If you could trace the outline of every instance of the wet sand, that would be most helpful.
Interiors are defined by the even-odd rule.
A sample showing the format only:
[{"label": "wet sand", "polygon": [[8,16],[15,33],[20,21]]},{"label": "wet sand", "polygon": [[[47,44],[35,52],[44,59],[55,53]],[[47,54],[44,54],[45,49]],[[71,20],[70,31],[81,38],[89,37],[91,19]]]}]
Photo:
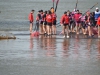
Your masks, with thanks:
[{"label": "wet sand", "polygon": [[[100,73],[100,39],[92,39],[78,38],[74,38],[74,36],[69,39],[65,39],[61,38],[58,39],[56,38],[61,36],[59,35],[53,36],[53,38],[46,38],[43,36],[38,37],[34,37],[34,38],[27,34],[29,32],[25,31],[20,32],[12,31],[11,32],[16,35],[17,39],[13,40],[0,40],[0,75],[99,75]],[[26,33],[25,35],[21,35],[19,34],[24,34],[22,33]],[[79,37],[82,37],[80,34]]]}]

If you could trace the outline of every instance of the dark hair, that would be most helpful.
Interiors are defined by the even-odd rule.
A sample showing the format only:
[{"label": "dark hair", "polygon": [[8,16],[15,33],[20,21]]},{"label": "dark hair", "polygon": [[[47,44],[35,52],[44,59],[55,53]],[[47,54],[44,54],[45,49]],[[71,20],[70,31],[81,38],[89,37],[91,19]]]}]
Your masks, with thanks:
[{"label": "dark hair", "polygon": [[64,13],[65,14],[67,14],[66,10]]},{"label": "dark hair", "polygon": [[41,10],[37,11],[40,12],[41,12]]},{"label": "dark hair", "polygon": [[43,12],[46,14],[47,14],[47,11]]},{"label": "dark hair", "polygon": [[67,10],[67,12],[70,12],[70,10]]},{"label": "dark hair", "polygon": [[40,11],[43,12],[43,10]]},{"label": "dark hair", "polygon": [[78,11],[79,13],[79,10],[75,10]]},{"label": "dark hair", "polygon": [[51,12],[52,11],[48,10],[48,14],[51,14]]},{"label": "dark hair", "polygon": [[30,11],[36,11],[34,9]]},{"label": "dark hair", "polygon": [[54,7],[51,7],[51,9],[54,9]]}]

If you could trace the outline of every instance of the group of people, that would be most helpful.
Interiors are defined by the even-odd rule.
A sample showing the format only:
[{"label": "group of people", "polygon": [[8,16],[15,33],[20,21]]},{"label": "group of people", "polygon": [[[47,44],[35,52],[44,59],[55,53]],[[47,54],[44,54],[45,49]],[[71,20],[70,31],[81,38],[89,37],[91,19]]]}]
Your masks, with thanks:
[{"label": "group of people", "polygon": [[[83,14],[79,11],[80,10],[74,9],[71,13],[69,10],[64,12],[65,13],[61,16],[60,23],[60,24],[62,28],[62,34],[64,34],[64,38],[65,37],[69,38],[69,33],[72,32],[76,32],[74,33],[78,34],[80,33],[80,29],[81,30],[83,34],[90,36],[88,37],[92,37],[94,34],[95,36],[94,31],[94,30],[92,29],[97,28],[98,38],[100,38],[100,12],[98,7],[96,7],[96,11],[94,12],[89,12],[89,11]],[[45,35],[49,36],[53,34],[57,34],[56,30],[56,26],[57,18],[56,12],[55,12],[53,7],[51,7],[51,9],[47,11],[39,10],[36,17],[36,21],[35,30],[40,32],[40,34],[47,34]],[[32,33],[33,24],[34,18],[32,14],[34,13],[34,11],[33,9],[29,15],[30,27],[30,33]]]},{"label": "group of people", "polygon": [[[45,34],[49,36],[52,34],[56,34],[56,20],[57,16],[55,12],[54,13],[54,9],[53,6],[50,10],[46,11],[43,12],[43,10],[39,10],[36,16],[36,21],[35,30],[40,32],[40,34]],[[32,14],[34,13],[34,11],[33,9],[29,15],[30,27],[30,33],[32,33],[33,24],[34,18]]]}]

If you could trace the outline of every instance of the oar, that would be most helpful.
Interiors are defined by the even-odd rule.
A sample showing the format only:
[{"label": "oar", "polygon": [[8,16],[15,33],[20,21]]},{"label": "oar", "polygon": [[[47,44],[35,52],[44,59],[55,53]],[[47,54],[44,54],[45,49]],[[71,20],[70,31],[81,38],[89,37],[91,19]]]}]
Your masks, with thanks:
[{"label": "oar", "polygon": [[60,24],[56,26],[58,27],[61,26],[60,23],[61,22],[57,23]]},{"label": "oar", "polygon": [[56,3],[55,12],[56,12],[59,1],[60,0],[57,0]]},{"label": "oar", "polygon": [[77,0],[75,8],[76,11],[77,8],[78,0]]},{"label": "oar", "polygon": [[54,8],[54,4],[55,0],[52,0],[53,4],[53,8]]},{"label": "oar", "polygon": [[87,10],[83,15],[84,15],[93,8],[99,3],[97,1],[97,3]]}]

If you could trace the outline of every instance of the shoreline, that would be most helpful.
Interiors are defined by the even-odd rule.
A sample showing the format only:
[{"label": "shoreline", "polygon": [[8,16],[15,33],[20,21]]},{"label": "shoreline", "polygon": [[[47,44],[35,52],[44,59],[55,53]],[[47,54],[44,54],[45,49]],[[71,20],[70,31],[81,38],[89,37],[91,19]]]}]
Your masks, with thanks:
[{"label": "shoreline", "polygon": [[[18,36],[21,36],[21,37],[27,36],[32,38],[50,38],[50,39],[100,39],[97,37],[97,34],[92,37],[88,37],[88,35],[85,35],[81,33],[77,35],[76,33],[71,33],[69,34],[70,37],[68,38],[67,37],[65,38],[63,37],[63,34],[60,34],[61,31],[57,31],[57,35],[51,35],[51,36],[47,36],[42,34],[42,35],[41,34],[39,36],[33,36],[33,35],[30,35],[30,32],[29,31],[0,31],[0,33],[5,36],[5,34],[8,34],[9,35],[9,37],[5,37],[9,39],[11,38],[11,39],[17,39]],[[3,34],[4,33],[4,34]],[[11,37],[10,37],[11,36]]]}]

